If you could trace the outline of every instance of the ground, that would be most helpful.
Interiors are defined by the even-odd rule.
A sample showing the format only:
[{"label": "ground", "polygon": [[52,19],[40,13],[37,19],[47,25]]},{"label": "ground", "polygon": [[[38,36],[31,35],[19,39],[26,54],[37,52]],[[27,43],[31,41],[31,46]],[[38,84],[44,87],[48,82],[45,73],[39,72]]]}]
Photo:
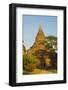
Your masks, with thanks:
[{"label": "ground", "polygon": [[[33,71],[29,73],[30,74],[54,74],[58,72],[55,70],[46,70],[38,69],[34,69]],[[24,74],[27,75],[28,75],[28,74]]]}]

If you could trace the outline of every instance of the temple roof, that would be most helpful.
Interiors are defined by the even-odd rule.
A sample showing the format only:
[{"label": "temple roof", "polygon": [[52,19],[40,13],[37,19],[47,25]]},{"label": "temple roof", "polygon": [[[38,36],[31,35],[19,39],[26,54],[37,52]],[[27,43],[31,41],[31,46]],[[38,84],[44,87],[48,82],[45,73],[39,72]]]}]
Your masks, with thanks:
[{"label": "temple roof", "polygon": [[38,32],[36,37],[36,41],[41,41],[45,40],[45,36],[42,28],[42,25],[39,25],[39,27]]}]

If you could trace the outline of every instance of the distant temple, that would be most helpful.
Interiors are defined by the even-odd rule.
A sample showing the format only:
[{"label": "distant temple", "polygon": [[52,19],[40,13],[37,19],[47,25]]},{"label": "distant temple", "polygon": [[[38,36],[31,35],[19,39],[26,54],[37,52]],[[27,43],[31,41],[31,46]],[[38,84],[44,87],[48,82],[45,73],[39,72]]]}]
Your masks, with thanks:
[{"label": "distant temple", "polygon": [[[49,55],[52,55],[50,54],[51,49],[49,49],[46,47],[46,43],[45,40],[46,40],[46,38],[43,31],[43,32],[42,25],[40,25],[38,31],[37,35],[36,36],[34,44],[32,45],[32,47],[29,48],[26,52],[27,52],[27,54],[32,54],[33,56],[36,56],[40,60],[40,65],[39,65],[42,70],[42,68],[49,67],[51,65],[51,61],[52,61],[52,63],[56,64],[55,63],[58,63],[56,62],[56,54],[55,55],[53,54],[52,56],[53,56],[53,58],[52,57],[50,58],[50,56]],[[25,51],[25,48],[24,48],[24,51]],[[52,58],[52,60],[51,59]],[[53,55],[54,55],[54,56]],[[53,59],[54,58],[54,59]]]},{"label": "distant temple", "polygon": [[[46,51],[47,50],[45,44],[45,36],[41,25],[40,24],[37,35],[36,36],[35,41],[32,47],[30,47],[29,51],[28,49],[28,54],[31,54],[37,57],[40,61],[40,68],[44,68],[47,62],[48,64],[46,65],[49,65],[50,59],[47,57],[49,57]],[[45,56],[46,56],[46,57],[45,58]],[[47,59],[46,60],[46,58],[47,58]],[[46,63],[45,64],[45,62],[46,62]]]}]

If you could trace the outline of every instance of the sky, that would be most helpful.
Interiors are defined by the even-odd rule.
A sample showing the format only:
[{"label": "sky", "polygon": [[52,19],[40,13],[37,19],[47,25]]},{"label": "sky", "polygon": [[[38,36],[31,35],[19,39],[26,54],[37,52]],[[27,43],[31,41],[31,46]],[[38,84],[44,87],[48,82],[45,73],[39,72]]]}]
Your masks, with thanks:
[{"label": "sky", "polygon": [[22,41],[24,41],[24,47],[25,45],[26,49],[29,49],[33,44],[35,40],[35,38],[37,34],[40,23],[42,26],[43,31],[45,35],[45,37],[48,36],[57,36],[57,16],[42,16],[28,15],[24,15],[22,16],[23,18],[22,23],[23,21],[22,30]]}]

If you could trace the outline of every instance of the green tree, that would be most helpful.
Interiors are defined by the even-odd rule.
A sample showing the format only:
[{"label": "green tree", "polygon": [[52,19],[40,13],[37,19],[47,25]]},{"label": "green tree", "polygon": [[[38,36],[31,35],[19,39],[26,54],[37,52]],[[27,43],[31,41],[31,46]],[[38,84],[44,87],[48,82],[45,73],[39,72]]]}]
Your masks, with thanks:
[{"label": "green tree", "polygon": [[31,72],[36,68],[39,63],[39,61],[35,56],[31,55],[23,55],[23,70],[27,72]]}]

